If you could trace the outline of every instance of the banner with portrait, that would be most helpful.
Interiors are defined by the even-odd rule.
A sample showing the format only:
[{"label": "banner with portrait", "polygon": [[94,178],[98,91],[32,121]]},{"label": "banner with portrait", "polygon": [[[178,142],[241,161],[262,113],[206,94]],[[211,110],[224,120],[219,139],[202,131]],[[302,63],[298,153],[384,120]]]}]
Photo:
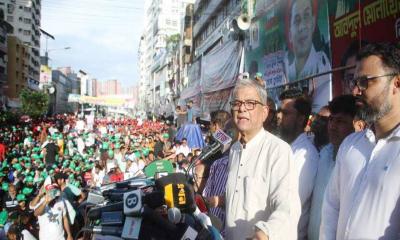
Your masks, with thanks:
[{"label": "banner with portrait", "polygon": [[[258,72],[262,73],[270,96],[278,103],[278,98],[281,92],[287,88],[298,88],[312,97],[313,101],[313,111],[316,112],[332,98],[331,70],[330,32],[329,27],[328,0],[305,0],[287,1],[257,0],[253,5],[252,23],[249,30],[250,40],[246,50],[246,69],[252,77]],[[319,77],[309,78],[315,75],[319,74],[329,72]]]},{"label": "banner with portrait", "polygon": [[[374,42],[398,42],[400,39],[400,0],[364,0],[360,1],[352,0],[340,0],[338,1],[331,1],[329,5],[330,13],[330,24],[331,34],[332,52],[335,53],[332,58],[332,64],[334,68],[341,66],[351,65],[355,65],[355,55],[359,48],[363,45]],[[351,81],[355,68],[334,73],[334,94],[338,95],[344,92],[345,93],[351,92]]]}]

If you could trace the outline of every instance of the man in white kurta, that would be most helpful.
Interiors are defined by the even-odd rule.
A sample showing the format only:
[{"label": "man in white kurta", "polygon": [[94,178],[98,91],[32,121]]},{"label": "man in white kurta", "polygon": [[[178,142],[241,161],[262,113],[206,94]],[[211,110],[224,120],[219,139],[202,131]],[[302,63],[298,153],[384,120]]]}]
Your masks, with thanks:
[{"label": "man in white kurta", "polygon": [[266,89],[249,79],[239,80],[233,92],[233,99],[231,103],[233,119],[242,139],[232,145],[230,152],[228,169],[229,173],[227,183],[225,200],[226,214],[226,239],[235,240],[250,238],[259,240],[272,239],[292,240],[297,239],[297,225],[300,213],[300,201],[297,189],[298,183],[290,146],[286,143],[263,129],[262,124],[268,113],[268,108],[266,104]]}]

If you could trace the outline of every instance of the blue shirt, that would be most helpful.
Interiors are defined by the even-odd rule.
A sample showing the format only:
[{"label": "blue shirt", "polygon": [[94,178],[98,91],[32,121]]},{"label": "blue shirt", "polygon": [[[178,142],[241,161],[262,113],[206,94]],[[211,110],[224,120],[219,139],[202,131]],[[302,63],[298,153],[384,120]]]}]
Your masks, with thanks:
[{"label": "blue shirt", "polygon": [[188,107],[187,112],[187,121],[191,123],[193,122],[193,109],[191,108],[189,109]]},{"label": "blue shirt", "polygon": [[[221,158],[215,161],[211,166],[208,179],[205,187],[203,191],[203,197],[220,196],[224,196],[226,191],[226,186],[228,174],[227,168],[229,162],[229,151],[227,151],[228,154],[226,154]],[[225,227],[225,213],[224,209],[219,207],[209,209],[210,213],[214,215],[220,219],[222,223],[222,229],[226,228]],[[224,231],[220,234],[224,235]]]}]

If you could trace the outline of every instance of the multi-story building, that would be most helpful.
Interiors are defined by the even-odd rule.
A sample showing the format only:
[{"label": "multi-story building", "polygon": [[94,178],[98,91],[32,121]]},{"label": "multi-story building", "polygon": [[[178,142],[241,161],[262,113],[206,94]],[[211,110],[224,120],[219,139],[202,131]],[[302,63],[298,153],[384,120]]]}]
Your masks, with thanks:
[{"label": "multi-story building", "polygon": [[26,80],[28,83],[28,87],[34,90],[38,90],[40,74],[40,38],[41,4],[41,0],[26,0],[22,1],[18,0],[0,0],[0,8],[5,12],[5,20],[12,25],[14,29],[13,34],[23,43],[21,44],[28,47],[26,52],[28,61],[26,64],[28,69],[28,73],[26,76]]},{"label": "multi-story building", "polygon": [[97,82],[97,88],[96,92],[97,96],[103,96],[118,95],[125,94],[125,90],[123,93],[121,86],[121,84],[118,80],[114,79],[112,80],[107,80],[102,82],[98,81]]},{"label": "multi-story building", "polygon": [[50,93],[50,113],[53,114],[58,114],[63,113],[72,112],[75,110],[73,104],[68,103],[68,95],[72,93],[72,90],[73,80],[71,79],[62,72],[58,70],[53,70],[52,73],[52,81],[54,88],[55,86],[55,91]]},{"label": "multi-story building", "polygon": [[181,34],[181,27],[183,16],[185,15],[186,5],[190,3],[194,3],[194,0],[149,0],[145,2],[145,9],[146,13],[144,34],[141,37],[139,52],[139,67],[141,72],[140,89],[142,91],[140,94],[140,105],[143,109],[155,111],[156,103],[160,104],[160,98],[166,95],[170,85],[166,83],[167,79],[156,79],[160,76],[164,76],[164,74],[160,74],[160,70],[168,63],[166,55],[167,53],[167,47],[172,35]]},{"label": "multi-story building", "polygon": [[9,101],[13,101],[18,98],[19,98],[19,94],[21,90],[28,87],[28,76],[29,48],[24,45],[22,41],[15,36],[7,36],[8,49],[7,76],[7,86],[6,90]]},{"label": "multi-story building", "polygon": [[241,57],[243,46],[243,42],[239,38],[234,39],[233,29],[233,22],[241,13],[241,0],[196,0],[193,9],[188,8],[185,20],[185,29],[182,43],[181,83],[185,87],[180,94],[180,104],[191,99],[194,103],[193,107],[198,115],[228,106],[228,100],[231,90],[235,83],[241,61]]},{"label": "multi-story building", "polygon": [[79,79],[80,85],[80,92],[79,94],[83,96],[89,96],[89,81],[90,77],[89,74],[88,74],[82,70],[79,70],[78,74],[77,72],[77,78]]},{"label": "multi-story building", "polygon": [[0,9],[0,109],[1,109],[5,106],[6,102],[6,98],[4,90],[7,87],[7,37],[10,32],[12,32],[13,28],[12,27],[9,23],[4,20],[4,11]]}]

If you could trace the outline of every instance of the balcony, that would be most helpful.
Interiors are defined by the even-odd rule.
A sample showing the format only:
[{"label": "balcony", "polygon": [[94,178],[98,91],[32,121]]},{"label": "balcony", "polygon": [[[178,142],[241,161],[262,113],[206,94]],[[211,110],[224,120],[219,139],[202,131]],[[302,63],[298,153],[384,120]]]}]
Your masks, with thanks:
[{"label": "balcony", "polygon": [[[193,30],[193,35],[194,37],[198,35],[203,28],[205,27],[208,22],[214,15],[214,14],[220,6],[220,5],[224,3],[224,0],[210,0],[207,5],[203,11],[203,13],[195,24]],[[198,5],[195,5],[194,11],[196,16],[196,13],[199,9]],[[206,13],[208,14],[203,14]]]}]

